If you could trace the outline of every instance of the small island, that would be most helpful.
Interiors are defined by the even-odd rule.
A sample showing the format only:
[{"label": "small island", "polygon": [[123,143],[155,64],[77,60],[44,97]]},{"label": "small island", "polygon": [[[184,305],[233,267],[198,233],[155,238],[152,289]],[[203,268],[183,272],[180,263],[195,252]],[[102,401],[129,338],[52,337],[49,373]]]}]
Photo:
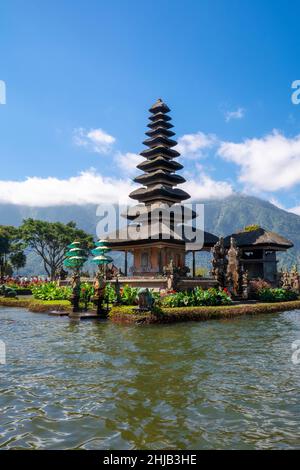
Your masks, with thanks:
[{"label": "small island", "polygon": [[[20,229],[2,228],[2,239],[0,305],[26,307],[33,312],[45,312],[59,316],[68,315],[73,319],[95,319],[104,318],[121,323],[163,323],[228,318],[239,316],[293,310],[300,307],[300,278],[297,268],[278,272],[276,253],[285,251],[293,247],[293,243],[282,236],[254,224],[246,227],[240,231],[220,238],[194,225],[198,215],[193,205],[187,205],[183,202],[191,198],[187,192],[177,187],[186,181],[182,176],[175,173],[184,166],[176,160],[181,154],[174,148],[177,146],[169,107],[159,98],[150,109],[149,124],[144,145],[148,148],[139,153],[145,160],[136,167],[143,172],[134,178],[135,182],[142,185],[128,196],[139,203],[122,215],[127,219],[127,225],[95,243],[92,237],[73,225],[27,220]],[[11,261],[25,262],[21,243],[34,249],[42,258],[50,278],[45,281],[18,283],[5,276],[6,250],[12,245]],[[197,254],[203,252],[211,255],[209,275],[198,275]],[[98,267],[94,279],[84,278],[83,267],[90,255]],[[108,252],[122,252],[124,257],[124,266],[116,267]],[[191,256],[191,269],[187,264],[187,256]],[[129,256],[133,260],[129,267]]]}]

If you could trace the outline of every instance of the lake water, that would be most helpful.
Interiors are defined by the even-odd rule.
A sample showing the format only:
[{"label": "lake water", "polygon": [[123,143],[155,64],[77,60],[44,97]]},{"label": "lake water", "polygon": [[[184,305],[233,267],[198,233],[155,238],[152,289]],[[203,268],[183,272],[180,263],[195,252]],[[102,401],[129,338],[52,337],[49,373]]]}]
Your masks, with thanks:
[{"label": "lake water", "polygon": [[0,339],[6,342],[7,365],[0,365],[0,449],[252,449],[300,449],[300,365],[293,364],[291,343],[300,339],[300,311],[230,320],[155,326],[119,326],[106,322],[87,321],[76,324],[68,319],[30,313],[25,310],[0,308]]}]

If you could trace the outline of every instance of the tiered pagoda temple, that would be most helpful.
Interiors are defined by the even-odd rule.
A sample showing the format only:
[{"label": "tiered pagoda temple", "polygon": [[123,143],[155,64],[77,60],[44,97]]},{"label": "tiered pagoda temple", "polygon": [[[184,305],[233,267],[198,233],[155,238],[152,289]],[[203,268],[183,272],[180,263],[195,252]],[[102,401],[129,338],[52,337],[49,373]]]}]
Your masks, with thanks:
[{"label": "tiered pagoda temple", "polygon": [[184,167],[174,159],[181,154],[173,148],[177,145],[176,141],[171,139],[175,134],[172,130],[171,118],[167,113],[171,111],[168,106],[159,99],[149,110],[151,114],[148,126],[151,129],[145,133],[148,137],[143,143],[149,148],[140,153],[146,160],[136,167],[144,172],[135,178],[134,181],[145,186],[134,191],[130,195],[131,198],[145,204],[154,203],[166,203],[170,205],[181,202],[190,198],[190,195],[176,186],[187,181],[181,176],[174,172]]},{"label": "tiered pagoda temple", "polygon": [[[130,208],[129,212],[126,216],[130,223],[125,229],[119,230],[108,238],[109,246],[114,250],[125,252],[125,275],[138,276],[150,276],[162,274],[165,266],[169,265],[172,259],[173,266],[178,269],[184,269],[187,244],[190,240],[186,239],[183,223],[194,220],[197,214],[191,209],[184,208],[181,203],[190,198],[190,194],[176,186],[185,182],[184,178],[175,172],[184,168],[176,159],[181,155],[174,147],[178,144],[174,139],[175,134],[169,113],[171,109],[160,98],[149,110],[150,114],[146,140],[142,143],[148,148],[139,153],[145,159],[137,167],[142,173],[133,180],[143,186],[131,192],[130,197],[140,203]],[[205,244],[200,248],[209,251],[219,239],[212,234],[201,232]],[[133,268],[128,273],[127,253],[133,253]],[[137,229],[138,233],[134,240],[128,237],[127,228]],[[166,209],[171,209],[170,225],[164,215]],[[193,250],[193,275],[195,275],[195,250]]]},{"label": "tiered pagoda temple", "polygon": [[[207,288],[211,285],[211,279],[196,278],[195,252],[200,251],[209,251],[218,241],[218,237],[210,233],[202,231],[202,243],[193,245],[187,237],[184,228],[188,225],[192,226],[197,214],[191,209],[181,204],[190,198],[189,194],[177,186],[185,182],[184,178],[176,172],[184,167],[176,160],[180,155],[176,149],[177,143],[174,137],[172,120],[169,114],[170,108],[159,98],[156,103],[149,109],[150,114],[146,139],[143,143],[147,148],[139,154],[145,159],[136,167],[143,172],[135,177],[134,181],[142,186],[128,195],[139,204],[132,206],[124,216],[127,220],[127,226],[108,236],[107,245],[115,251],[121,251],[125,253],[124,271],[126,282],[132,285],[143,285],[143,280],[148,287],[162,287],[164,268],[172,264],[172,268],[183,274],[181,289],[200,285]],[[252,231],[233,234],[225,238],[225,249],[229,249],[231,236],[233,237],[241,251],[242,268],[248,272],[249,279],[264,278],[276,284],[277,274],[276,252],[287,250],[293,246],[292,242],[274,233],[259,229]],[[192,252],[192,268],[189,279],[184,276],[186,265],[185,257],[188,252]],[[128,253],[133,254],[133,265],[128,269]],[[170,217],[165,217],[165,209],[171,212]]]}]

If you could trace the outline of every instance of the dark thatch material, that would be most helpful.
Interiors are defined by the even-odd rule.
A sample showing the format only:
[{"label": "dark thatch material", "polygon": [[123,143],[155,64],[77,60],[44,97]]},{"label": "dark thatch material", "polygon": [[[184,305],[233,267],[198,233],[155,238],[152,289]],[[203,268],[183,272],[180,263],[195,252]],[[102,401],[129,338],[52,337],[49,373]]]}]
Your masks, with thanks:
[{"label": "dark thatch material", "polygon": [[160,145],[165,146],[169,148],[173,147],[177,145],[177,142],[168,138],[168,137],[164,135],[164,131],[161,130],[159,134],[143,141],[143,144],[152,148]]},{"label": "dark thatch material", "polygon": [[170,112],[170,108],[159,98],[151,107],[148,112],[155,113],[161,112],[166,113]]},{"label": "dark thatch material", "polygon": [[160,203],[150,204],[152,205],[139,204],[134,206],[128,207],[127,212],[120,215],[129,220],[136,220],[137,218],[143,223],[148,223],[149,219],[149,215],[152,221],[162,220],[163,215],[165,218],[169,216],[168,220],[165,220],[165,223],[170,223],[171,213],[175,224],[185,223],[197,217],[197,213],[191,208],[186,205],[177,205],[177,204],[170,206],[168,204]]},{"label": "dark thatch material", "polygon": [[[122,247],[135,246],[140,244],[153,245],[153,243],[161,243],[184,246],[191,241],[184,236],[183,228],[177,227],[174,231],[170,230],[167,226],[156,224],[151,229],[146,225],[141,226],[139,230],[136,234],[136,239],[128,240],[128,228],[126,227],[111,234],[106,243],[110,248],[114,249],[115,246]],[[203,233],[203,248],[211,248],[217,243],[218,239],[216,236],[208,232],[197,233],[200,240]],[[131,234],[135,233],[134,227]],[[171,238],[167,238],[170,234]]]},{"label": "dark thatch material", "polygon": [[186,199],[188,199],[191,197],[186,192],[178,188],[172,188],[168,186],[161,184],[157,184],[148,189],[144,187],[137,189],[130,193],[130,197],[139,201],[147,202],[156,201],[168,201],[172,203],[180,202]]},{"label": "dark thatch material", "polygon": [[141,163],[137,166],[137,168],[143,171],[151,172],[155,169],[159,168],[164,169],[170,172],[173,172],[177,170],[181,170],[183,167],[183,165],[174,160],[166,160],[164,157],[160,156],[154,159],[150,160],[146,160]]},{"label": "dark thatch material", "polygon": [[185,182],[183,177],[175,174],[175,171],[182,168],[182,165],[176,162],[171,162],[181,154],[172,147],[176,147],[177,141],[169,138],[176,134],[172,131],[168,131],[169,127],[168,123],[172,118],[166,114],[170,111],[168,106],[160,99],[150,108],[151,115],[149,119],[152,121],[151,130],[147,132],[148,138],[142,143],[148,147],[139,154],[145,158],[145,161],[136,167],[145,173],[136,176],[134,181],[143,185],[143,187],[137,189],[130,193],[131,198],[147,204],[152,203],[166,202],[170,204],[179,203],[190,198],[189,194],[183,190],[175,187]]},{"label": "dark thatch material", "polygon": [[166,174],[166,172],[161,169],[155,171],[143,174],[138,176],[134,178],[134,181],[141,184],[160,184],[158,183],[165,184],[163,183],[168,184],[174,185],[183,183],[187,180],[180,175],[174,174]]},{"label": "dark thatch material", "polygon": [[171,137],[175,135],[175,132],[163,127],[159,127],[150,130],[145,133],[145,134],[150,137],[154,137],[158,135],[163,135],[169,137]]},{"label": "dark thatch material", "polygon": [[149,121],[150,120],[156,123],[156,122],[161,120],[165,122],[170,121],[172,118],[163,112],[159,112],[155,114],[154,115],[149,117]]},{"label": "dark thatch material", "polygon": [[224,239],[224,243],[226,247],[230,247],[230,238],[232,237],[236,240],[237,246],[241,247],[245,247],[252,246],[259,248],[260,247],[269,247],[281,249],[288,249],[293,247],[293,243],[289,240],[278,234],[274,232],[268,231],[262,228],[258,228],[258,229],[250,231],[242,231],[228,236]]},{"label": "dark thatch material", "polygon": [[140,151],[140,155],[148,158],[159,156],[161,155],[166,157],[167,158],[175,158],[181,155],[180,154],[179,152],[168,147],[164,145],[158,145],[158,146],[147,149],[141,152]]},{"label": "dark thatch material", "polygon": [[149,124],[146,126],[152,129],[162,128],[169,129],[175,127],[169,122],[167,122],[161,118],[160,119],[154,122],[147,123]]}]

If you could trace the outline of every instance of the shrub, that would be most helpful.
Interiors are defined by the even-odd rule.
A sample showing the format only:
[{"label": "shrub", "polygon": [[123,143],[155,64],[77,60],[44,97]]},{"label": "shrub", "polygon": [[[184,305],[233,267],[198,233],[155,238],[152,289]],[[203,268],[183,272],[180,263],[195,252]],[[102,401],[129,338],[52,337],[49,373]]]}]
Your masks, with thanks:
[{"label": "shrub", "polygon": [[124,305],[133,305],[137,303],[138,288],[131,287],[127,285],[124,286],[124,287],[120,289],[121,299],[121,303]]},{"label": "shrub", "polygon": [[260,278],[259,279],[251,280],[249,284],[250,284],[250,288],[253,293],[256,294],[263,289],[269,288],[268,289],[272,288],[271,287],[271,284],[268,282]]},{"label": "shrub", "polygon": [[231,299],[225,290],[221,291],[215,288],[211,288],[207,290],[203,290],[202,288],[197,287],[190,292],[178,292],[169,296],[166,296],[162,301],[162,305],[166,307],[174,307],[197,306],[208,306],[227,305],[231,303]]},{"label": "shrub", "polygon": [[58,286],[55,282],[50,282],[43,284],[39,285],[32,288],[33,298],[41,300],[69,300],[72,294],[72,287],[62,287]]},{"label": "shrub", "polygon": [[94,288],[92,284],[85,282],[83,283],[81,283],[80,294],[80,300],[86,304],[87,304],[90,302],[91,298],[94,294]]},{"label": "shrub", "polygon": [[209,275],[209,269],[205,267],[200,267],[196,268],[196,273],[195,271],[196,276],[203,277],[205,277]]},{"label": "shrub", "polygon": [[110,284],[106,284],[105,289],[105,297],[108,298],[109,302],[110,303],[114,303],[116,300],[116,295],[115,288]]},{"label": "shrub", "polygon": [[243,228],[245,229],[242,231],[246,232],[250,232],[255,231],[261,228],[260,227],[258,224],[251,224],[253,225],[249,225]]},{"label": "shrub", "polygon": [[279,302],[292,301],[298,299],[298,295],[295,292],[281,288],[264,288],[258,291],[258,296],[259,300],[267,302]]}]

